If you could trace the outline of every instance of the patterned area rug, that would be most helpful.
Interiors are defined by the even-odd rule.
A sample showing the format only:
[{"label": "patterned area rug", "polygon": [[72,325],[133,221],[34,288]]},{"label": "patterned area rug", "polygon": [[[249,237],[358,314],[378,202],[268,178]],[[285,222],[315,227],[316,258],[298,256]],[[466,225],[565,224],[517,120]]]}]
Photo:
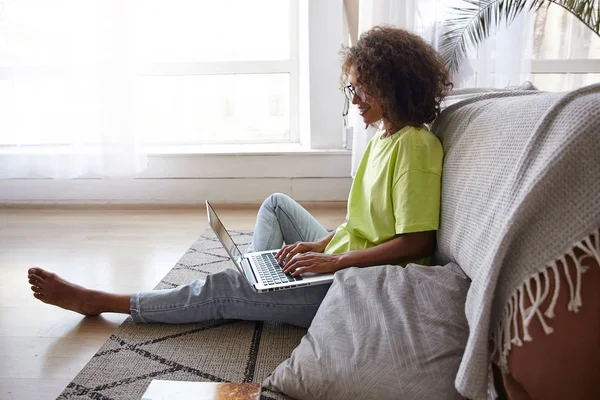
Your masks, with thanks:
[{"label": "patterned area rug", "polygon": [[[208,321],[203,323],[179,325],[165,325],[159,324],[135,325],[129,317],[117,330],[62,393],[58,399],[88,398],[97,399],[140,399],[152,379],[212,382],[261,382],[283,361],[288,358],[305,333],[305,329],[274,322],[249,322],[233,320]],[[162,289],[175,287],[220,270],[233,267],[225,252],[212,232],[207,230],[154,289]],[[231,232],[234,241],[244,249],[251,241],[251,232]],[[283,395],[264,390],[262,399],[289,399]]]}]

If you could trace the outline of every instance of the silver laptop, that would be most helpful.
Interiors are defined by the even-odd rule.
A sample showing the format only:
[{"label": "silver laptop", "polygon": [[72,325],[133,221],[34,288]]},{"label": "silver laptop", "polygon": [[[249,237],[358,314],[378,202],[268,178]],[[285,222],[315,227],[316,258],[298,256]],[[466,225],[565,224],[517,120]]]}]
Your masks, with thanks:
[{"label": "silver laptop", "polygon": [[238,270],[247,280],[256,292],[265,292],[288,289],[292,289],[300,287],[330,283],[333,281],[333,273],[323,274],[315,274],[307,273],[294,277],[289,274],[284,274],[281,267],[278,263],[274,256],[277,254],[278,250],[272,250],[242,254],[223,225],[216,213],[208,201],[206,201],[207,212],[209,223],[212,229],[225,249]]}]

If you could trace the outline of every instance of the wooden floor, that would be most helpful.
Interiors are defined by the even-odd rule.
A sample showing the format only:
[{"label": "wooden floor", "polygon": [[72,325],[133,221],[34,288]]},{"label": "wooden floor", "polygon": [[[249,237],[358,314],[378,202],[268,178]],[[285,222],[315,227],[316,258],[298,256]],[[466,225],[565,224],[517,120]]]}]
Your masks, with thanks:
[{"label": "wooden floor", "polygon": [[[105,290],[125,293],[150,289],[166,274],[207,226],[205,211],[199,207],[194,209],[104,208],[6,208],[0,207],[0,272],[3,280],[0,295],[0,399],[54,399],[89,360],[126,317],[110,313],[99,317],[88,318],[41,303],[32,296],[27,279],[27,270],[31,265],[45,268],[79,284]],[[257,207],[230,207],[216,207],[226,226],[231,229],[253,229]],[[334,228],[345,219],[345,207],[342,203],[305,205],[326,228]]]}]

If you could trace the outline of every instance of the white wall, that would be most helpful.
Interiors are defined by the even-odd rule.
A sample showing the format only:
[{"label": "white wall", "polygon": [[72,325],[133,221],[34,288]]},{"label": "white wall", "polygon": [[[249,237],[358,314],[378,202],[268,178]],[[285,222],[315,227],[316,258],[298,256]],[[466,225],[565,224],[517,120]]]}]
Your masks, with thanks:
[{"label": "white wall", "polygon": [[207,200],[229,203],[259,203],[270,194],[276,192],[284,192],[299,201],[346,201],[352,180],[349,176],[350,154],[344,151],[312,152],[232,155],[228,154],[211,155],[205,154],[149,155],[149,168],[137,179],[102,179],[90,177],[70,180],[24,179],[0,180],[0,203],[146,203],[200,204]]},{"label": "white wall", "polygon": [[343,94],[339,89],[340,67],[341,63],[339,53],[343,40],[343,0],[309,0],[309,41],[310,107],[310,148],[315,149],[341,149],[343,139],[343,124],[342,113],[344,102]]}]

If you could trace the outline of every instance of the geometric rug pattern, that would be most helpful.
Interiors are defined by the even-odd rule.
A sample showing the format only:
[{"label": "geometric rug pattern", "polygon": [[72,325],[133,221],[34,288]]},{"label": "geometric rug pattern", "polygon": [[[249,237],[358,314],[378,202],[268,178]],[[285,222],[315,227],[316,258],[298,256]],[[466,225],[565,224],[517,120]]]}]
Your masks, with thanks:
[{"label": "geometric rug pattern", "polygon": [[[216,320],[199,323],[171,325],[161,324],[135,324],[128,317],[60,395],[58,399],[140,399],[153,379],[210,382],[261,382],[282,362],[287,359],[306,333],[306,329],[276,322],[253,322],[233,320]],[[154,289],[163,289],[176,287],[226,268],[233,268],[230,260],[212,231],[207,231],[197,240],[174,267]],[[233,238],[243,251],[251,241],[252,233],[231,231]],[[289,397],[263,389],[261,399],[289,399]]]}]

